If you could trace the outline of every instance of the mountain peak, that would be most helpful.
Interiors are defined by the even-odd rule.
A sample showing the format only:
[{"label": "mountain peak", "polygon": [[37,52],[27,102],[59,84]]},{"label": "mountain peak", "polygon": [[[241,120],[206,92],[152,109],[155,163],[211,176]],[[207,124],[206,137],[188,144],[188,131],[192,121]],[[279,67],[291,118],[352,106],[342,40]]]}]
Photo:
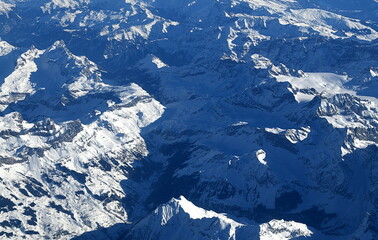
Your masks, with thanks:
[{"label": "mountain peak", "polygon": [[1,41],[0,39],[0,56],[4,56],[9,54],[11,52],[17,48],[13,46],[12,45],[5,41]]},{"label": "mountain peak", "polygon": [[[226,215],[206,210],[195,205],[183,196],[181,196],[177,199],[173,198],[167,203],[160,206],[151,214],[136,224],[129,232],[124,239],[164,239],[186,239],[189,233],[192,233],[190,238],[194,240],[205,239],[227,239],[231,240],[240,239],[255,239],[259,238],[264,240],[273,239],[287,240],[296,237],[305,236],[307,237],[313,234],[304,224],[299,224],[293,221],[289,222],[282,220],[276,220],[260,225],[248,222],[242,223],[236,221]],[[180,226],[179,228],[174,226]]]},{"label": "mountain peak", "polygon": [[7,3],[3,1],[1,1],[0,4],[0,15],[6,15],[8,18],[8,14],[12,9],[13,7],[14,9],[15,5],[11,3]]},{"label": "mountain peak", "polygon": [[67,47],[64,41],[65,40],[57,40],[57,42],[56,40],[50,48],[48,48],[48,51],[53,51],[57,49],[64,49],[62,50],[68,51]]},{"label": "mountain peak", "polygon": [[375,239],[378,223],[377,193],[378,155],[378,37],[377,0],[65,0],[0,0],[0,39],[0,64],[0,238],[19,239],[69,239],[83,234],[82,239],[116,239],[123,234],[126,240],[215,239],[219,240],[308,238],[326,240],[353,239]]}]

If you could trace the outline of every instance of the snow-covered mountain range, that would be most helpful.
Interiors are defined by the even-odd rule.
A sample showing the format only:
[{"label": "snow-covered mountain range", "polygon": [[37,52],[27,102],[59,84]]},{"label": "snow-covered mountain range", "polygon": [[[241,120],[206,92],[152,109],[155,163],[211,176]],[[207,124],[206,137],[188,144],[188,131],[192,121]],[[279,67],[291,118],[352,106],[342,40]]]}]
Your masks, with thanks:
[{"label": "snow-covered mountain range", "polygon": [[355,239],[378,240],[378,2],[374,0],[189,0],[2,0],[0,4],[0,120],[0,237],[6,239],[261,239],[310,239],[333,240]]}]

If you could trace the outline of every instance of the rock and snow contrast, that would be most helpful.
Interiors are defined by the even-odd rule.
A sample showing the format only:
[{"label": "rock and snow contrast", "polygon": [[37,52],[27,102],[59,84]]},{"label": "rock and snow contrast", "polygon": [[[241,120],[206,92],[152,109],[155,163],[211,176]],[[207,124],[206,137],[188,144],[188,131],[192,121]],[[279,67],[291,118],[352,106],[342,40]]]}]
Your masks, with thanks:
[{"label": "rock and snow contrast", "polygon": [[0,238],[5,239],[222,239],[251,239],[272,240],[301,239],[342,240],[349,239],[378,240],[378,1],[372,0],[111,0],[1,0],[0,8]]},{"label": "rock and snow contrast", "polygon": [[308,237],[314,234],[304,224],[300,224],[292,221],[288,222],[281,220],[274,220],[260,225],[256,224],[240,223],[235,221],[227,216],[200,208],[196,206],[181,195],[179,199],[172,199],[166,204],[160,206],[149,215],[136,224],[129,232],[124,239],[144,239],[148,240],[153,239],[225,239],[233,240],[238,239],[249,239],[274,240],[272,239],[286,240],[303,236]]},{"label": "rock and snow contrast", "polygon": [[127,170],[133,161],[148,154],[144,140],[140,136],[141,129],[159,118],[164,111],[164,107],[136,84],[125,86],[114,86],[104,83],[101,78],[101,73],[96,65],[84,57],[78,57],[69,52],[63,42],[56,42],[53,46],[45,50],[39,50],[33,47],[21,55],[13,72],[5,79],[1,86],[2,117],[0,117],[1,205],[2,209],[1,222],[2,235],[14,240],[29,235],[33,238],[67,238],[99,226],[107,227],[119,222],[127,222],[127,214],[122,206],[123,190],[119,183],[127,178]]}]

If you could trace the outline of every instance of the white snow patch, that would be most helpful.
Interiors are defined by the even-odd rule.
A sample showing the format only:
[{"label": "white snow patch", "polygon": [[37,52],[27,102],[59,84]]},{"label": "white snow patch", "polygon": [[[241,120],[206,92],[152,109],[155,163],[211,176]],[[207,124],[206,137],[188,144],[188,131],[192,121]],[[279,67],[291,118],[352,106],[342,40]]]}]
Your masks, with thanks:
[{"label": "white snow patch", "polygon": [[0,41],[0,56],[4,56],[9,54],[10,53],[15,49],[17,48],[4,41]]},{"label": "white snow patch", "polygon": [[[299,102],[307,102],[313,99],[316,95],[321,94],[328,97],[338,94],[349,94],[356,97],[366,100],[370,101],[375,107],[378,106],[378,99],[371,97],[363,96],[359,95],[354,91],[344,87],[344,84],[352,80],[346,75],[339,75],[331,73],[309,73],[305,72],[303,77],[298,77],[280,75],[275,77],[278,82],[289,82],[293,87],[294,91],[293,93],[298,103]],[[298,90],[309,90],[311,89],[315,89],[317,93],[307,93],[301,92]]]},{"label": "white snow patch", "polygon": [[[319,9],[292,9],[285,12],[279,20],[281,24],[285,25],[290,24],[295,25],[302,28],[310,28],[317,32],[321,35],[333,38],[348,38],[354,36],[362,40],[369,41],[374,40],[378,38],[378,33],[373,29],[369,27],[362,24],[359,20],[346,17],[327,11]],[[342,29],[345,33],[344,36],[337,33]]]},{"label": "white snow patch", "polygon": [[[300,77],[286,76],[282,75],[276,76],[277,82],[288,82],[292,85],[295,90],[311,89],[315,89],[319,93],[326,93],[332,95],[342,93],[346,93],[350,94],[355,95],[355,92],[347,89],[342,86],[350,80],[347,75],[339,75],[331,73],[305,73],[305,77]],[[303,102],[312,100],[316,96],[313,94],[298,92],[294,93],[295,97],[298,102]]]},{"label": "white snow patch", "polygon": [[262,56],[258,54],[253,54],[251,57],[251,58],[255,65],[254,67],[257,69],[267,69],[272,66],[273,66],[272,62],[269,59]]},{"label": "white snow patch", "polygon": [[2,104],[0,107],[1,111],[6,108],[7,104],[21,100],[25,98],[26,94],[31,94],[35,92],[34,86],[30,81],[30,77],[32,73],[37,71],[37,66],[34,61],[35,58],[39,58],[44,51],[42,51],[32,48],[30,50],[21,55],[21,56],[17,61],[17,66],[15,67],[15,71],[5,78],[4,82],[0,88],[0,97]]},{"label": "white snow patch", "polygon": [[8,16],[8,14],[12,9],[12,8],[16,6],[14,4],[6,3],[2,1],[0,3],[0,15],[4,15],[4,14]]},{"label": "white snow patch", "polygon": [[378,68],[371,68],[370,71],[371,76],[374,77],[378,77]]},{"label": "white snow patch", "polygon": [[285,136],[291,143],[295,144],[306,139],[311,131],[311,128],[309,127],[303,127],[300,129],[290,129],[286,131]]},{"label": "white snow patch", "polygon": [[270,222],[266,223],[260,225],[260,240],[287,240],[303,236],[308,237],[312,235],[313,233],[308,228],[305,224],[299,223],[293,221],[275,220],[271,220]]},{"label": "white snow patch", "polygon": [[159,69],[164,67],[168,67],[168,65],[166,64],[158,58],[155,56],[153,56],[152,61]]},{"label": "white snow patch", "polygon": [[233,124],[230,126],[241,126],[248,125],[248,122],[239,121],[239,122]]},{"label": "white snow patch", "polygon": [[277,128],[265,128],[265,131],[268,132],[275,134],[279,134],[286,131],[285,129]]},{"label": "white snow patch", "polygon": [[264,150],[260,149],[261,150],[256,151],[256,156],[260,163],[264,164],[262,165],[267,165],[267,162],[265,160],[266,156],[266,152]]},{"label": "white snow patch", "polygon": [[230,235],[231,237],[235,236],[236,228],[240,227],[244,225],[237,222],[229,218],[223,214],[217,213],[213,211],[209,211],[202,208],[200,208],[196,206],[191,202],[187,200],[184,196],[180,196],[179,200],[176,200],[179,204],[182,209],[189,215],[191,219],[213,218],[217,218],[219,219],[226,224],[230,225],[231,226],[230,231]]}]

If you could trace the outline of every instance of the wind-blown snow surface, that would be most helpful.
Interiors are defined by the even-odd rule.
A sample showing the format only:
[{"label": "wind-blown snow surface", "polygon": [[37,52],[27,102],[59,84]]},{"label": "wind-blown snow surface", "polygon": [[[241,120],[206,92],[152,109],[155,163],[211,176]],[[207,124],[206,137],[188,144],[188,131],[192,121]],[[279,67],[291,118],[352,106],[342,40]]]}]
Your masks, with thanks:
[{"label": "wind-blown snow surface", "polygon": [[0,194],[1,237],[12,239],[68,239],[76,235],[79,239],[156,238],[188,239],[192,231],[197,238],[232,239],[288,239],[297,237],[330,240],[359,239],[376,240],[378,231],[378,99],[378,27],[377,22],[378,2],[371,0],[265,0],[205,0],[195,1],[157,0],[153,1],[109,0],[9,0],[0,2],[0,139],[0,177],[2,182]]}]

